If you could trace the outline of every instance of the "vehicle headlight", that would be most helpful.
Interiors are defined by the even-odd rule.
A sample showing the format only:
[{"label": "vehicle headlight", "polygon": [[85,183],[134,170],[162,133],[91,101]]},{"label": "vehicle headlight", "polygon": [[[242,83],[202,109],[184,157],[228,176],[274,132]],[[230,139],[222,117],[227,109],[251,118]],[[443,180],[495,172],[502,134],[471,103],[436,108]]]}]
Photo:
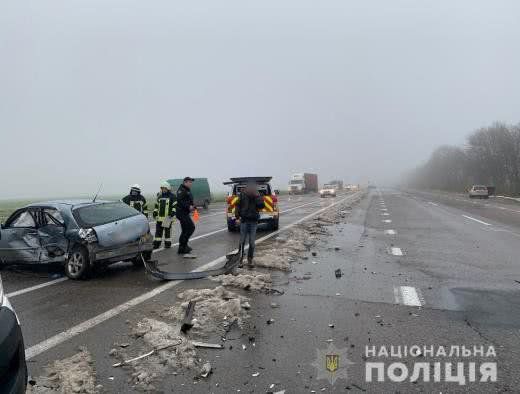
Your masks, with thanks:
[{"label": "vehicle headlight", "polygon": [[78,231],[78,236],[82,239],[89,243],[97,242],[98,240],[95,231],[91,228],[87,229],[83,229],[83,228]]}]

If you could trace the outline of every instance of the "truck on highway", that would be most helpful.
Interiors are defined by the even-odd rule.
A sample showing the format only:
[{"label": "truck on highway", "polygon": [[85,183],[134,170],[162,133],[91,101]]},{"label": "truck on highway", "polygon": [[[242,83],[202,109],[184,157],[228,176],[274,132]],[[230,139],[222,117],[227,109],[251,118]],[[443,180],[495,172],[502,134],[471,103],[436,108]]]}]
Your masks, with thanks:
[{"label": "truck on highway", "polygon": [[329,185],[333,185],[337,191],[339,191],[343,190],[343,181],[341,180],[333,180],[329,182]]},{"label": "truck on highway", "polygon": [[288,188],[289,194],[303,194],[313,192],[318,192],[318,178],[317,174],[305,173],[296,173],[298,174],[293,174],[289,183]]}]

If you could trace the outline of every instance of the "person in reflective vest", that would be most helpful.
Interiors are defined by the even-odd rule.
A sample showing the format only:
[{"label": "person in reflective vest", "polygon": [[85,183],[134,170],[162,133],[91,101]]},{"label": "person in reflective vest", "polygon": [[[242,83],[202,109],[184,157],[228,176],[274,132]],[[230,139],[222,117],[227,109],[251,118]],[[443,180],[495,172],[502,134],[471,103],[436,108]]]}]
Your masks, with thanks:
[{"label": "person in reflective vest", "polygon": [[148,209],[146,200],[141,193],[141,187],[137,184],[135,184],[131,187],[130,192],[127,196],[123,197],[122,201],[133,208],[142,213],[148,218]]},{"label": "person in reflective vest", "polygon": [[176,196],[171,191],[171,185],[167,182],[163,182],[161,185],[161,191],[157,194],[157,198],[153,212],[153,216],[156,221],[156,228],[154,241],[153,245],[154,249],[160,248],[164,233],[164,248],[170,248],[172,243],[171,239],[172,239],[171,229],[176,213],[176,207],[177,203]]}]

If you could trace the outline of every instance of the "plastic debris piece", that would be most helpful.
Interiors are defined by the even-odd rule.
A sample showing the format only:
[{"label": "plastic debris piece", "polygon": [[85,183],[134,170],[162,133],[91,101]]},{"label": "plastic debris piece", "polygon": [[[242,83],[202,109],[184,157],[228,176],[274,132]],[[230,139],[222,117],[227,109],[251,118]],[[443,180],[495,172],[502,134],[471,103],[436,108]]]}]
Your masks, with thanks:
[{"label": "plastic debris piece", "polygon": [[200,348],[208,348],[219,349],[223,349],[223,345],[219,344],[208,343],[195,341],[192,341],[193,346]]},{"label": "plastic debris piece", "polygon": [[206,378],[212,371],[212,367],[210,363],[208,362],[206,362],[203,366],[201,370],[201,377]]},{"label": "plastic debris piece", "polygon": [[340,278],[342,277],[342,273],[341,269],[337,269],[336,268],[335,273],[336,278]]}]

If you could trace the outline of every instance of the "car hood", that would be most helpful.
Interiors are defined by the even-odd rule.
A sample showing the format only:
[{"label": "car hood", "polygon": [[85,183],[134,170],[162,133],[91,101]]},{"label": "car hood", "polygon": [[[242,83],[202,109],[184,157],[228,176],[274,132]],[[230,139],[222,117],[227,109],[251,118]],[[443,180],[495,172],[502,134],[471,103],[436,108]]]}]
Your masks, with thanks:
[{"label": "car hood", "polygon": [[128,243],[136,241],[149,232],[150,227],[147,218],[143,215],[137,215],[132,217],[120,220],[106,224],[94,227],[97,237],[99,245],[103,247],[110,247],[121,246]]}]

